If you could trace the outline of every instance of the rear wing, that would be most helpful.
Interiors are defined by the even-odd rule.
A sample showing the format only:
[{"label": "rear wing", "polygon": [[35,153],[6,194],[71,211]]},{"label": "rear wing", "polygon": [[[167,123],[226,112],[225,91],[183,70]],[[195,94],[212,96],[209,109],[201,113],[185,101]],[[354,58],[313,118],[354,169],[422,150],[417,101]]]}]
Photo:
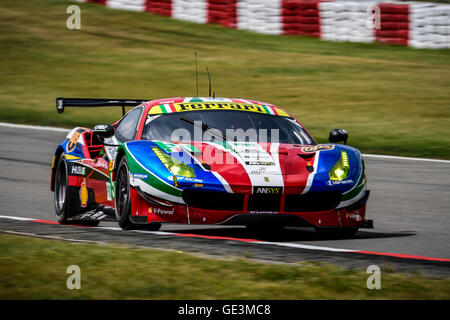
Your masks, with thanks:
[{"label": "rear wing", "polygon": [[148,101],[151,99],[144,99],[146,100],[138,99],[101,99],[79,98],[69,98],[57,97],[56,100],[56,108],[59,113],[63,113],[66,106],[67,107],[122,107],[122,112],[125,116],[125,107],[133,107]]}]

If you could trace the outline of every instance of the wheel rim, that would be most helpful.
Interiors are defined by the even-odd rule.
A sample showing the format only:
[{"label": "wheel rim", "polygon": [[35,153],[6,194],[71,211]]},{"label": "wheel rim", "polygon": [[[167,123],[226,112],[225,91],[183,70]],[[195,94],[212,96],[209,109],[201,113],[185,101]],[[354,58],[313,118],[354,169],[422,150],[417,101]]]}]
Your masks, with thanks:
[{"label": "wheel rim", "polygon": [[56,214],[59,215],[61,214],[64,208],[66,192],[66,175],[65,164],[61,163],[59,167],[56,175],[55,186],[55,206],[57,210]]},{"label": "wheel rim", "polygon": [[118,194],[117,199],[118,204],[117,209],[117,213],[120,218],[122,215],[126,210],[128,203],[129,196],[128,177],[128,171],[125,165],[123,165],[120,169],[118,175],[117,182],[117,186],[116,184]]}]

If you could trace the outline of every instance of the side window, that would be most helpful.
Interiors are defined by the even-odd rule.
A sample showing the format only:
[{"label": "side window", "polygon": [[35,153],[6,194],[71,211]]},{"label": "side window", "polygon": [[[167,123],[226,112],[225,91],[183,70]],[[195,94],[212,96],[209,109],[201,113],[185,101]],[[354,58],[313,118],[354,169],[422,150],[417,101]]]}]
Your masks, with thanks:
[{"label": "side window", "polygon": [[119,123],[115,132],[116,138],[122,142],[133,140],[136,136],[137,128],[142,111],[142,107],[138,107],[133,109],[126,114]]}]

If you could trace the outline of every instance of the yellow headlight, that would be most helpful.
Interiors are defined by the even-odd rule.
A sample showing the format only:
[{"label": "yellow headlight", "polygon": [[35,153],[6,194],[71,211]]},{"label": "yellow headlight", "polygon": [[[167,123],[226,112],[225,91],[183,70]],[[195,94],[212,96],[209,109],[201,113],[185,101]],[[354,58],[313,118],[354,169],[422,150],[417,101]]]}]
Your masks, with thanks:
[{"label": "yellow headlight", "polygon": [[341,157],[331,169],[329,173],[330,180],[336,181],[340,181],[348,177],[349,171],[349,163],[348,156],[347,152],[343,151],[341,151]]},{"label": "yellow headlight", "polygon": [[152,149],[155,154],[158,158],[171,173],[175,175],[191,178],[195,178],[195,171],[190,167],[184,163],[172,157],[161,150],[160,148],[156,147],[152,147]]}]

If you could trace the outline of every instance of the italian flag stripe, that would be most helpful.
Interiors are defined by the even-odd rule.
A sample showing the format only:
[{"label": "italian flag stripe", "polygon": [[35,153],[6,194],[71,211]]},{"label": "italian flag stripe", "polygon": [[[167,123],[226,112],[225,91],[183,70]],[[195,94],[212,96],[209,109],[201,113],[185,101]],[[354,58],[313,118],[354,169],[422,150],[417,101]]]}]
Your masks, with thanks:
[{"label": "italian flag stripe", "polygon": [[265,111],[266,114],[270,114],[269,110],[268,109],[265,105],[261,105]]},{"label": "italian flag stripe", "polygon": [[273,115],[274,113],[274,111],[272,110],[273,109],[264,105],[261,106],[265,109],[265,110],[267,114],[269,114]]},{"label": "italian flag stripe", "polygon": [[167,105],[170,109],[171,111],[169,112],[177,112],[174,106],[172,105],[174,104],[167,104]]},{"label": "italian flag stripe", "polygon": [[164,108],[165,107],[167,113],[172,113],[172,109],[171,109],[169,104],[164,104]]},{"label": "italian flag stripe", "polygon": [[271,107],[271,108],[275,115],[278,115],[279,114],[277,108],[273,107]]},{"label": "italian flag stripe", "polygon": [[162,113],[167,113],[167,111],[164,105],[163,106],[162,104],[158,106],[160,107]]}]

